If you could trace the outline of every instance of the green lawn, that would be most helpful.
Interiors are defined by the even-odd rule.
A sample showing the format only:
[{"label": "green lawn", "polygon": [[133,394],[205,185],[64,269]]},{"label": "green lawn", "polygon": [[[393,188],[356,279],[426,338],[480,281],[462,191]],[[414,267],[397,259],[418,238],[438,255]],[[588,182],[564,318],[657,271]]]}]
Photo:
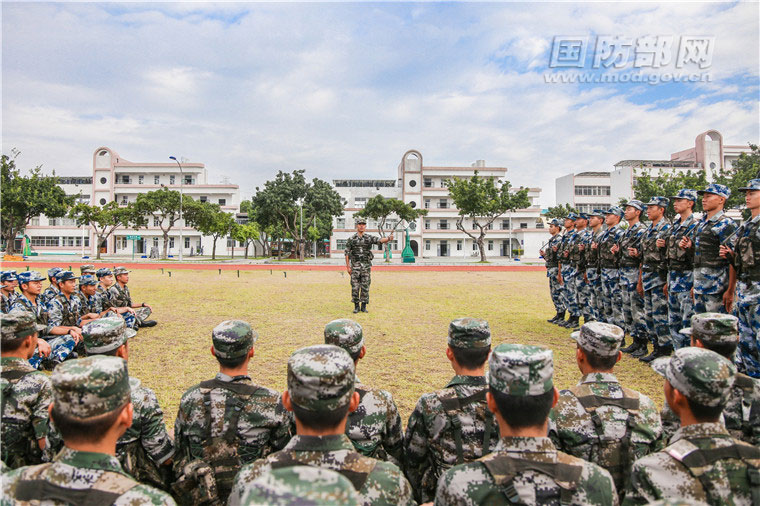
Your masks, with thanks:
[{"label": "green lawn", "polygon": [[[554,350],[556,386],[563,389],[575,383],[580,375],[575,363],[575,348],[568,331],[544,321],[554,314],[544,272],[374,272],[369,314],[352,315],[349,277],[342,272],[289,271],[286,278],[281,271],[241,271],[239,279],[235,271],[172,271],[172,278],[158,270],[136,270],[131,273],[130,287],[134,301],[151,303],[158,326],[141,330],[130,342],[130,372],[155,391],[171,428],[183,390],[215,374],[218,366],[209,351],[212,328],[224,319],[248,320],[259,335],[249,373],[255,382],[282,391],[286,385],[286,360],[299,347],[323,342],[323,327],[329,320],[346,317],[356,319],[364,328],[367,354],[356,370],[364,383],[391,391],[405,423],[421,393],[444,387],[453,373],[444,354],[448,322],[457,317],[472,316],[489,320],[494,343],[514,342],[546,345]],[[645,393],[662,406],[662,379],[642,363],[626,356],[618,365],[617,376],[627,386]]]}]

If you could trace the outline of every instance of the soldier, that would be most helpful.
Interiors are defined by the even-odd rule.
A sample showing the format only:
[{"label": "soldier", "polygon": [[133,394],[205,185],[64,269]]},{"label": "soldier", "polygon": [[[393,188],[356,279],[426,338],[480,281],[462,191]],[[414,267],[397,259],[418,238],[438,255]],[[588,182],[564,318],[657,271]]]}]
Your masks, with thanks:
[{"label": "soldier", "polygon": [[622,356],[620,348],[625,334],[619,326],[598,322],[591,322],[582,326],[579,332],[574,332],[571,336],[576,342],[576,359],[578,367],[583,375],[578,385],[560,392],[559,400],[549,415],[549,436],[559,450],[599,465],[609,471],[620,495],[625,489],[626,479],[635,460],[662,448],[662,428],[659,413],[653,401],[639,392],[622,387],[612,371]]},{"label": "soldier", "polygon": [[[76,280],[78,279],[72,271],[61,271],[56,276],[60,292],[48,302],[49,324],[54,327],[61,326],[77,329],[81,335],[82,319],[85,314],[82,306],[81,299],[76,295]],[[75,349],[78,353],[82,354],[84,350],[81,340],[79,340]]]},{"label": "soldier", "polygon": [[331,345],[317,345],[300,349],[293,353],[288,360],[287,391],[283,393],[283,403],[287,410],[294,412],[298,435],[294,436],[284,449],[243,467],[235,478],[235,483],[229,502],[230,506],[241,504],[241,500],[254,480],[277,469],[299,465],[305,465],[339,472],[351,481],[363,505],[414,505],[411,487],[396,465],[366,457],[357,452],[345,434],[345,426],[349,412],[355,410],[359,403],[359,394],[354,391],[355,379],[354,362],[345,350]]},{"label": "soldier", "polygon": [[577,270],[570,256],[573,245],[577,237],[577,233],[575,230],[575,222],[579,217],[574,213],[570,213],[564,220],[565,231],[560,245],[558,249],[559,259],[559,270],[558,281],[562,288],[563,298],[564,304],[570,314],[566,321],[559,322],[557,325],[568,328],[573,328],[579,324],[579,319],[581,315],[578,305],[577,295],[575,291],[575,278],[577,275]]},{"label": "soldier", "polygon": [[30,364],[37,369],[44,365],[51,368],[69,357],[77,344],[82,338],[80,328],[60,325],[56,326],[50,324],[48,310],[37,300],[41,289],[41,283],[44,279],[37,271],[28,271],[20,274],[20,286],[22,294],[15,301],[11,311],[28,311],[35,315],[37,323],[46,327],[38,343],[38,350],[30,360]]},{"label": "soldier", "polygon": [[[401,468],[403,452],[403,437],[401,419],[391,394],[387,391],[373,388],[362,384],[357,374],[355,388],[360,397],[359,405],[356,410],[350,413],[346,426],[346,433],[357,451],[363,455],[385,461],[389,461]],[[364,358],[366,351],[364,343],[362,327],[356,322],[348,319],[338,319],[327,324],[324,330],[325,343],[337,346],[348,352],[355,364],[355,370],[360,359]]]},{"label": "soldier", "polygon": [[94,264],[82,264],[80,267],[80,277],[86,275],[90,275],[95,276],[97,272],[97,271]]},{"label": "soldier", "polygon": [[325,504],[340,506],[356,506],[360,505],[360,499],[350,480],[338,472],[322,468],[307,466],[294,466],[275,469],[260,476],[247,485],[241,504],[277,506],[320,506]]},{"label": "soldier", "polygon": [[639,276],[639,268],[641,261],[641,244],[645,231],[645,227],[640,221],[640,215],[644,206],[640,200],[631,200],[626,204],[624,217],[629,224],[618,244],[611,249],[620,253],[619,267],[623,314],[625,323],[623,327],[633,339],[633,344],[621,350],[628,353],[637,358],[647,354],[647,330],[643,310],[643,298],[637,291]]},{"label": "soldier", "polygon": [[404,442],[405,458],[405,472],[415,492],[416,499],[421,503],[432,500],[435,495],[436,485],[443,472],[457,464],[473,461],[491,452],[498,442],[498,428],[492,413],[487,408],[485,398],[487,387],[484,368],[490,352],[491,338],[488,322],[474,318],[461,318],[452,321],[449,326],[446,354],[456,374],[444,389],[422,395],[408,421]]},{"label": "soldier", "polygon": [[125,473],[115,457],[116,443],[132,422],[132,407],[126,362],[116,357],[95,356],[68,362],[58,367],[52,374],[53,402],[50,407],[50,415],[63,436],[65,447],[51,463],[17,469],[3,476],[2,505],[25,504],[63,505],[68,504],[100,504],[131,505],[135,504],[172,505],[176,504],[169,495],[146,485],[141,485]]},{"label": "soldier", "polygon": [[246,322],[238,320],[227,320],[213,328],[211,353],[219,364],[219,372],[215,378],[189,388],[182,397],[175,425],[176,461],[174,467],[178,479],[172,487],[181,503],[196,504],[206,501],[226,501],[232,487],[232,481],[242,465],[264,457],[284,447],[291,435],[291,418],[283,407],[279,392],[253,384],[248,374],[248,365],[254,354],[254,346],[258,336]]},{"label": "soldier", "polygon": [[99,282],[97,289],[97,292],[110,301],[109,289],[115,282],[111,269],[105,268],[101,268],[96,271],[96,276]]},{"label": "soldier", "polygon": [[438,482],[435,503],[443,505],[456,504],[519,504],[616,505],[618,501],[614,483],[608,472],[597,465],[558,451],[547,435],[549,410],[557,403],[558,393],[553,384],[553,363],[551,350],[536,346],[513,344],[501,344],[495,348],[489,361],[489,390],[487,394],[488,407],[494,413],[500,427],[501,439],[493,452],[473,462],[457,466],[447,471]]},{"label": "soldier", "polygon": [[668,323],[668,311],[666,290],[667,270],[666,250],[664,246],[658,246],[657,242],[663,238],[669,231],[671,225],[664,215],[669,202],[666,197],[652,197],[647,204],[647,216],[651,223],[647,228],[641,243],[641,249],[642,263],[640,269],[637,290],[644,300],[644,313],[649,339],[653,346],[653,351],[648,355],[639,359],[647,364],[656,358],[669,355],[673,350]]},{"label": "soldier", "polygon": [[738,189],[745,192],[746,207],[751,213],[751,218],[740,227],[736,235],[737,239],[735,251],[725,245],[721,249],[721,255],[733,260],[738,281],[736,288],[736,313],[738,317],[740,338],[738,362],[740,370],[755,378],[760,378],[760,214],[760,179],[752,179],[746,186]]},{"label": "soldier", "polygon": [[53,267],[48,270],[47,273],[50,284],[45,290],[39,297],[39,302],[45,307],[47,307],[48,302],[60,292],[56,278],[57,274],[65,269],[58,267]]},{"label": "soldier", "polygon": [[14,302],[17,296],[16,291],[18,284],[16,271],[3,271],[0,275],[0,281],[2,282],[2,286],[0,289],[0,313],[8,313]]},{"label": "soldier", "polygon": [[565,308],[562,300],[561,289],[558,280],[558,257],[557,250],[562,240],[562,236],[560,233],[561,225],[558,219],[552,219],[549,225],[549,230],[551,235],[550,239],[540,253],[545,260],[547,272],[547,277],[549,280],[550,293],[556,312],[555,316],[547,321],[551,323],[557,323],[564,320],[565,316]]},{"label": "soldier", "polygon": [[653,369],[666,378],[664,389],[666,402],[681,420],[681,427],[674,435],[669,446],[662,451],[651,454],[635,462],[624,504],[644,504],[655,500],[671,498],[678,499],[683,498],[701,501],[714,505],[746,505],[760,503],[760,449],[731,437],[719,420],[730,394],[736,370],[733,364],[725,358],[712,351],[695,347],[680,348],[672,357],[662,357],[652,362]]},{"label": "soldier", "polygon": [[584,323],[594,320],[592,307],[590,303],[591,299],[591,289],[586,274],[586,249],[591,247],[591,232],[587,225],[588,225],[589,216],[585,213],[580,213],[575,223],[575,228],[577,235],[572,247],[570,256],[576,270],[575,283],[575,289],[576,299],[579,304],[579,309],[584,319]]},{"label": "soldier", "polygon": [[680,246],[686,248],[694,246],[694,291],[695,313],[714,312],[730,312],[734,294],[727,289],[735,280],[735,271],[726,257],[720,257],[720,246],[724,245],[733,248],[737,225],[733,220],[726,216],[723,210],[726,200],[730,195],[730,191],[726,186],[713,183],[704,190],[698,190],[698,194],[702,195],[702,205],[704,214],[697,227],[694,241],[688,237],[681,238]]},{"label": "soldier", "polygon": [[598,243],[601,271],[601,280],[604,309],[604,322],[614,324],[620,327],[624,327],[624,319],[622,311],[622,298],[619,280],[619,251],[613,247],[621,240],[624,231],[620,225],[624,212],[620,207],[614,206],[604,213],[607,228],[600,237]]},{"label": "soldier", "polygon": [[371,248],[373,244],[385,244],[393,239],[393,231],[385,238],[365,234],[366,222],[365,218],[356,218],[356,228],[357,232],[347,240],[345,250],[346,268],[351,278],[352,298],[354,305],[353,313],[367,312],[366,306],[369,302],[369,289],[371,281],[371,270],[373,255]]},{"label": "soldier", "polygon": [[[760,446],[760,380],[752,378],[738,372],[723,414],[723,422],[732,437],[742,440],[753,445]],[[721,313],[702,313],[691,317],[691,326],[681,330],[682,334],[689,337],[691,346],[708,349],[717,353],[729,360],[733,360],[739,339],[736,317]],[[680,427],[680,420],[666,403],[661,414],[666,439],[670,438]]]},{"label": "soldier", "polygon": [[697,190],[681,189],[673,199],[674,209],[678,215],[665,237],[657,240],[657,247],[666,247],[667,254],[668,272],[667,294],[668,300],[668,322],[672,345],[677,349],[688,345],[679,332],[682,328],[687,327],[694,310],[692,293],[693,285],[693,257],[694,253],[693,244],[687,249],[680,246],[681,238],[686,237],[692,238],[698,222],[693,215],[693,209],[697,199]]},{"label": "soldier", "polygon": [[604,231],[602,226],[604,222],[604,212],[598,209],[596,209],[589,213],[589,232],[584,243],[584,251],[586,266],[586,270],[584,276],[589,288],[589,299],[587,303],[590,313],[591,319],[584,322],[604,319],[603,304],[602,298],[603,296],[601,282],[599,249],[598,245]]},{"label": "soldier", "polygon": [[38,333],[46,328],[36,323],[35,317],[31,312],[17,311],[12,313],[0,315],[0,326],[2,337],[1,359],[0,357],[2,392],[0,450],[3,463],[7,466],[6,470],[41,463],[42,454],[48,429],[48,407],[52,399],[50,381],[44,373],[36,371],[27,360],[32,357],[37,345]]},{"label": "soldier", "polygon": [[139,305],[133,304],[127,284],[129,280],[129,271],[123,267],[116,267],[113,271],[116,281],[109,289],[111,304],[115,307],[127,307],[135,309],[136,324],[140,327],[152,327],[156,325],[156,321],[146,319],[152,314],[152,308],[143,302]]}]

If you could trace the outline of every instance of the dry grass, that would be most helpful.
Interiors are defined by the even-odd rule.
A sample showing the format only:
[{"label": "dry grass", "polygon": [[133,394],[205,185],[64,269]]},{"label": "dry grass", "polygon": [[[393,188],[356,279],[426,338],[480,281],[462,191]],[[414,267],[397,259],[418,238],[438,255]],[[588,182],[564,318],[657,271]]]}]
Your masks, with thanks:
[{"label": "dry grass", "polygon": [[[363,327],[368,354],[359,364],[358,373],[364,383],[389,390],[395,398],[405,424],[420,394],[443,387],[453,374],[444,353],[448,321],[461,316],[474,316],[488,319],[495,343],[514,342],[546,345],[554,350],[556,385],[563,389],[575,383],[580,375],[575,363],[575,347],[566,330],[545,322],[554,313],[544,272],[401,272],[374,272],[369,314],[352,315],[349,278],[339,272],[289,271],[286,278],[281,271],[241,271],[239,279],[234,271],[173,271],[171,277],[158,271],[139,270],[132,273],[130,285],[134,301],[150,303],[159,326],[142,330],[130,343],[130,372],[155,391],[171,428],[182,393],[191,385],[214,376],[218,366],[209,352],[211,329],[225,319],[242,319],[250,322],[260,336],[249,372],[255,382],[282,391],[286,384],[286,360],[299,347],[321,343],[324,325],[333,318],[355,318]],[[662,379],[643,364],[626,356],[617,367],[617,376],[627,386],[648,395],[662,406]]]}]

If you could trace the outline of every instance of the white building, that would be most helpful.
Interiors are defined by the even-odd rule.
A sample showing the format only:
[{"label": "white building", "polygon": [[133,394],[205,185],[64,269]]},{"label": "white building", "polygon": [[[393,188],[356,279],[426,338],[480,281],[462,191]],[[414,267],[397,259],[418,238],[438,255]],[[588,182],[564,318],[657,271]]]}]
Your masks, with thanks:
[{"label": "white building", "polygon": [[556,201],[559,206],[567,204],[581,212],[590,212],[596,209],[606,209],[612,206],[610,172],[599,171],[597,172],[583,172],[576,174],[569,174],[555,180],[556,190]]},{"label": "white building", "polygon": [[[466,258],[480,256],[476,242],[455,227],[459,216],[444,182],[454,177],[472,177],[476,170],[480,176],[504,179],[508,169],[501,167],[487,167],[481,159],[468,167],[445,167],[425,166],[420,152],[411,149],[402,158],[397,171],[397,179],[385,180],[337,180],[333,182],[336,190],[347,202],[343,216],[336,219],[331,240],[331,256],[336,258],[344,256],[345,241],[355,232],[353,214],[361,210],[369,199],[379,194],[387,198],[398,198],[414,207],[428,209],[428,215],[419,219],[410,226],[410,245],[415,255],[426,258],[445,257],[459,257]],[[509,257],[515,254],[531,258],[539,256],[539,247],[548,237],[537,201],[541,192],[540,188],[529,188],[529,197],[532,203],[530,207],[506,214],[495,221],[486,235],[486,255],[490,257]],[[404,234],[397,234],[392,245],[393,255],[400,254],[404,244]],[[370,220],[367,224],[368,233],[376,233],[378,224]],[[472,220],[465,220],[463,224],[466,229],[472,230]]]}]

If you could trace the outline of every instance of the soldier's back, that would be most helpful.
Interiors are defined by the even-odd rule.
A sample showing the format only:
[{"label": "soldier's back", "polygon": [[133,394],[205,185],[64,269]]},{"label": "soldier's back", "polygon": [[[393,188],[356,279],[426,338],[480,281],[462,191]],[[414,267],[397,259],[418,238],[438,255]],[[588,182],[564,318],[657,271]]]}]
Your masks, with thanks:
[{"label": "soldier's back", "polygon": [[346,426],[346,434],[349,438],[358,452],[363,455],[385,461],[389,461],[400,467],[403,457],[403,437],[401,419],[396,405],[390,393],[384,390],[373,388],[357,382],[356,391],[360,396],[360,403],[356,410],[349,414]]}]

